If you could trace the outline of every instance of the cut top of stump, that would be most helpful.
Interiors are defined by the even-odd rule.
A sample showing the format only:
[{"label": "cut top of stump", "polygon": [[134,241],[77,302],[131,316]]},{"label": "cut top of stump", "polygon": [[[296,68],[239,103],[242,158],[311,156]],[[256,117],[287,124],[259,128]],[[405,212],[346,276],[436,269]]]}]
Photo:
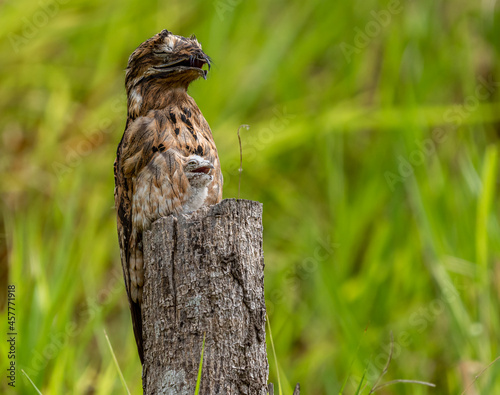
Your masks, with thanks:
[{"label": "cut top of stump", "polygon": [[144,233],[145,277],[142,312],[145,361],[143,383],[146,394],[194,394],[200,359],[203,336],[206,335],[200,394],[266,394],[268,373],[265,338],[264,266],[262,242],[262,203],[245,200],[227,199],[216,205],[203,208],[190,215],[170,216],[156,221],[150,231]]}]

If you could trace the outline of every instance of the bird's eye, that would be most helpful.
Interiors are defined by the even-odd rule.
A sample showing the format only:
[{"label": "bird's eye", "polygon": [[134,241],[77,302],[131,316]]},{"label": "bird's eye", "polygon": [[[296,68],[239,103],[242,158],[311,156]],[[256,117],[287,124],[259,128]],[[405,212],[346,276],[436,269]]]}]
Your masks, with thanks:
[{"label": "bird's eye", "polygon": [[191,161],[187,163],[189,164],[187,165],[196,165],[196,161]]}]

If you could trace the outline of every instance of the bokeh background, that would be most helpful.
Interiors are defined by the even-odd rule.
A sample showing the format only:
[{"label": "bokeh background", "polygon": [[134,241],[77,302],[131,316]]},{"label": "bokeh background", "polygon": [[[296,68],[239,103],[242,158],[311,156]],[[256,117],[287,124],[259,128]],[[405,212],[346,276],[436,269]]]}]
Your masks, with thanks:
[{"label": "bokeh background", "polygon": [[[113,196],[113,160],[126,120],[124,72],[129,54],[143,41],[164,28],[185,36],[195,33],[214,63],[207,81],[196,81],[189,89],[212,128],[225,173],[224,198],[237,196],[239,155],[236,132],[239,124],[250,124],[250,131],[242,130],[243,157],[242,197],[264,203],[265,288],[276,358],[268,336],[270,378],[286,395],[300,381],[304,394],[368,393],[385,367],[392,346],[392,360],[380,384],[401,378],[436,383],[435,389],[415,384],[393,384],[379,390],[384,394],[460,394],[500,353],[500,284],[499,163],[500,132],[499,7],[495,0],[422,1],[187,1],[7,0],[0,4],[0,70],[1,266],[0,327],[7,332],[5,303],[7,284],[16,285],[17,379],[14,392],[6,385],[7,334],[0,340],[1,393],[37,394],[35,386],[44,394],[126,394],[104,334],[105,329],[131,394],[141,394],[141,368],[136,351],[120,266]],[[467,394],[500,394],[500,361],[488,367]]]}]

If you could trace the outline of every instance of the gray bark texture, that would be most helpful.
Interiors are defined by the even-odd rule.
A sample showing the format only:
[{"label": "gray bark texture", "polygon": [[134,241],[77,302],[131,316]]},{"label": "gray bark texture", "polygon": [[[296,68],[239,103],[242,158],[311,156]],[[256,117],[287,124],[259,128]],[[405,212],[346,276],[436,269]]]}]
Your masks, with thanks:
[{"label": "gray bark texture", "polygon": [[203,208],[188,216],[170,216],[156,221],[144,236],[145,277],[142,308],[144,351],[143,380],[144,395],[158,394],[193,395],[195,391],[204,335],[205,341],[200,394],[267,394],[268,368],[265,338],[264,263],[263,250],[262,203],[245,200],[227,199],[216,205]]}]

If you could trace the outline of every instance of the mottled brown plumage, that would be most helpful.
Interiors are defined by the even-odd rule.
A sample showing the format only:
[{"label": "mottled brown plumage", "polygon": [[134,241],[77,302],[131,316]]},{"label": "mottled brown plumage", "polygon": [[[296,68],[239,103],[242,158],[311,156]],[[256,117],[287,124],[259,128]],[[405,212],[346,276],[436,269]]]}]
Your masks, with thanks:
[{"label": "mottled brown plumage", "polygon": [[222,176],[217,152],[210,128],[195,102],[186,92],[190,83],[200,77],[206,77],[206,71],[202,70],[203,64],[211,64],[195,37],[187,38],[174,35],[165,29],[139,46],[130,56],[126,73],[126,86],[128,98],[128,116],[124,134],[118,147],[115,165],[115,205],[117,209],[117,223],[123,272],[129,301],[136,340],[140,357],[143,363],[141,307],[144,272],[142,253],[142,233],[150,227],[151,223],[160,217],[192,211],[202,206],[218,203],[222,197]]}]

